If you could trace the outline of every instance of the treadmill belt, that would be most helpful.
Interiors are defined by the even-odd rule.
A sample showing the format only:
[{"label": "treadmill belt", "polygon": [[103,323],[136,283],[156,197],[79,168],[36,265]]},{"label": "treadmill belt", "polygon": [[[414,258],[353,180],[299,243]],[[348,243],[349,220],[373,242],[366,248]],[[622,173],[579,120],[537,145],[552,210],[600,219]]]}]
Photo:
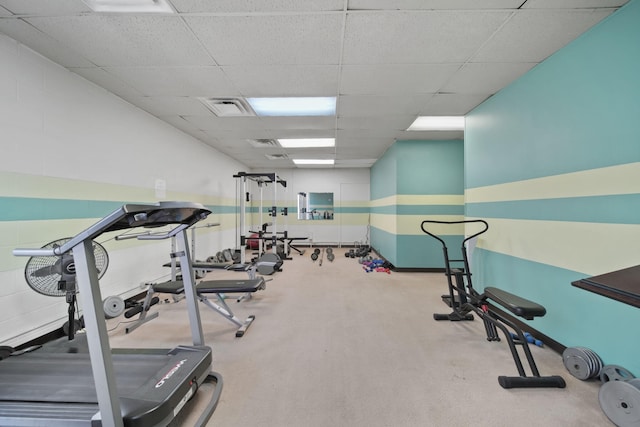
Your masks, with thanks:
[{"label": "treadmill belt", "polygon": [[[0,425],[15,425],[17,419],[22,421],[16,425],[61,426],[89,426],[91,418],[98,410],[96,388],[92,373],[89,354],[80,348],[80,352],[37,351],[7,358],[0,362]],[[168,420],[172,420],[184,403],[197,389],[198,385],[208,377],[211,367],[211,349],[206,347],[179,346],[171,350],[147,349],[115,350],[112,355],[117,393],[120,403],[124,425],[128,427],[142,427],[152,425],[166,425]]]},{"label": "treadmill belt", "polygon": [[[11,401],[34,401],[59,402],[96,403],[97,399],[88,353],[41,353],[36,352],[2,360],[0,367],[0,400]],[[129,355],[114,354],[113,358],[118,394],[124,396],[133,394],[153,378],[160,379],[163,366],[167,364],[169,356],[147,355],[143,358]]]}]

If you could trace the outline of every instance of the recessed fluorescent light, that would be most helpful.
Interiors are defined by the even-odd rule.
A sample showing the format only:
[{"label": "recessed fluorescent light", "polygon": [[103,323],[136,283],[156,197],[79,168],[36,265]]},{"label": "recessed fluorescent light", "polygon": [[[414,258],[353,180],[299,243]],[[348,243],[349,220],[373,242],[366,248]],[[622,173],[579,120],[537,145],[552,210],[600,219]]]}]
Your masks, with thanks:
[{"label": "recessed fluorescent light", "polygon": [[171,6],[166,0],[81,0],[89,7],[96,12],[136,13],[175,13],[174,9]]},{"label": "recessed fluorescent light", "polygon": [[307,148],[330,147],[335,147],[335,138],[308,138],[306,139],[277,139],[280,145],[285,148]]},{"label": "recessed fluorescent light", "polygon": [[336,109],[336,97],[281,97],[279,98],[247,98],[247,100],[257,115],[262,116],[324,116],[335,115]]},{"label": "recessed fluorescent light", "polygon": [[407,130],[410,131],[437,130],[447,131],[450,130],[464,130],[465,118],[464,116],[420,116],[415,120]]},{"label": "recessed fluorescent light", "polygon": [[334,160],[332,159],[292,159],[295,164],[300,165],[332,165],[334,164]]}]

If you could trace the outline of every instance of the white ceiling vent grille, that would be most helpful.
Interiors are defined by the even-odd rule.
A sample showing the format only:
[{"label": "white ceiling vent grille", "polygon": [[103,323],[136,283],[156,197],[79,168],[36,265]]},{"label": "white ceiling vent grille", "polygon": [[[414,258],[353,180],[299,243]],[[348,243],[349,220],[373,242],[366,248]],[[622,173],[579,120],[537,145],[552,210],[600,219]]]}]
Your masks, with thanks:
[{"label": "white ceiling vent grille", "polygon": [[221,117],[255,116],[255,113],[245,100],[238,98],[199,98],[216,116]]},{"label": "white ceiling vent grille", "polygon": [[251,139],[247,140],[253,147],[260,148],[269,148],[280,147],[280,146],[275,139]]},{"label": "white ceiling vent grille", "polygon": [[287,154],[265,154],[265,157],[270,160],[278,160],[289,159],[289,158]]}]

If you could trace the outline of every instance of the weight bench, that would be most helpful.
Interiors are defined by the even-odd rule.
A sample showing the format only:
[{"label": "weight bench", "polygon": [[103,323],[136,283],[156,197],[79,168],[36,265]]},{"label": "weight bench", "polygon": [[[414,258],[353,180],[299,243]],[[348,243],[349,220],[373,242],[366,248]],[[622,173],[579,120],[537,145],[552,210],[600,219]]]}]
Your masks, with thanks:
[{"label": "weight bench", "polygon": [[[238,298],[238,302],[244,299],[250,298],[253,293],[266,288],[266,282],[262,276],[254,279],[242,280],[217,280],[201,281],[195,286],[198,299],[203,303],[239,327],[236,333],[236,337],[242,337],[255,319],[253,314],[243,321],[235,316],[225,300],[225,294],[241,293],[244,295]],[[125,317],[129,318],[140,312],[140,318],[125,330],[126,334],[131,332],[143,324],[157,317],[159,312],[148,314],[150,307],[157,303],[160,299],[153,294],[160,293],[179,295],[184,294],[184,285],[182,281],[176,280],[149,285],[145,298],[142,304],[125,312]],[[217,303],[210,300],[208,295],[215,295]]]},{"label": "weight bench", "polygon": [[[448,294],[442,296],[443,301],[452,308],[452,312],[447,314],[434,314],[434,320],[469,321],[475,319],[471,313],[476,313],[483,321],[488,341],[501,341],[498,330],[502,331],[506,339],[518,372],[519,376],[498,376],[498,382],[504,389],[515,388],[550,387],[563,388],[567,385],[561,376],[541,376],[538,370],[524,333],[511,316],[506,315],[505,310],[516,316],[529,320],[546,315],[546,309],[541,305],[496,287],[485,287],[484,292],[480,294],[473,288],[466,248],[466,242],[488,231],[488,224],[483,220],[455,221],[451,222],[426,220],[421,223],[422,231],[441,242],[445,261],[445,272],[448,282]],[[453,225],[471,223],[481,224],[482,230],[465,238],[462,242],[462,259],[450,260],[444,240],[426,229],[425,224]],[[527,375],[516,345],[521,346],[528,364],[531,375]],[[463,263],[460,268],[453,268],[452,263]]]}]

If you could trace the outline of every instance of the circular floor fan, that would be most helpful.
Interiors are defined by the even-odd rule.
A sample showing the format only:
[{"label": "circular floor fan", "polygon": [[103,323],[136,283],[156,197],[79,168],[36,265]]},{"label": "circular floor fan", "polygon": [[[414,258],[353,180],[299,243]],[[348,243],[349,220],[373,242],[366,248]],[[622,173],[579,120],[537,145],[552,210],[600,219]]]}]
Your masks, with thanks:
[{"label": "circular floor fan", "polygon": [[[67,295],[69,290],[75,292],[75,267],[72,254],[68,253],[58,257],[50,256],[40,256],[32,257],[27,261],[25,269],[25,278],[29,286],[38,293],[49,296],[61,297]],[[94,255],[99,278],[103,276],[107,269],[109,260],[108,255],[104,247],[100,244],[92,241]],[[69,241],[71,238],[64,238],[49,243],[42,247],[44,249],[52,249],[60,246]]]},{"label": "circular floor fan", "polygon": [[[73,339],[76,330],[82,327],[81,319],[75,319],[77,295],[75,266],[72,251],[59,256],[41,256],[31,257],[27,262],[25,269],[25,277],[28,285],[38,293],[49,296],[65,296],[68,307],[68,320],[63,329],[69,340]],[[108,255],[104,247],[96,242],[92,242],[93,251],[98,278],[103,276],[108,266]],[[42,249],[53,249],[62,245],[70,240],[70,238],[64,238],[48,243]]]}]

